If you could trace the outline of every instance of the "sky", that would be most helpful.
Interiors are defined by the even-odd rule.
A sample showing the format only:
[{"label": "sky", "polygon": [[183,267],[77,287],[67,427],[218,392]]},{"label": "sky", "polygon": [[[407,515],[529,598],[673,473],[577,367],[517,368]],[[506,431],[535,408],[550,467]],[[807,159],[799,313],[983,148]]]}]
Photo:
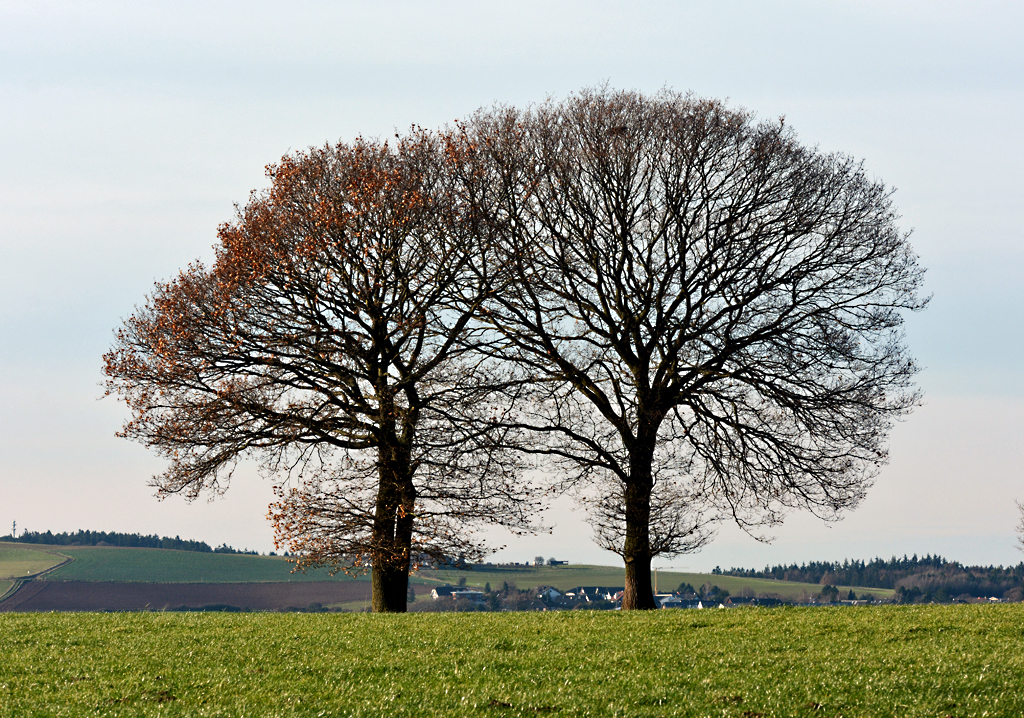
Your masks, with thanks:
[{"label": "sky", "polygon": [[[156,500],[147,480],[163,466],[145,447],[115,437],[128,412],[114,398],[103,399],[101,360],[115,330],[154,285],[197,260],[210,261],[216,229],[252,191],[266,186],[264,167],[287,153],[359,136],[385,138],[414,124],[433,129],[495,103],[526,105],[600,84],[652,93],[664,87],[722,99],[766,118],[784,116],[804,144],[861,158],[870,175],[887,183],[924,268],[931,306],[907,320],[907,343],[920,364],[924,404],[890,433],[890,461],[861,505],[836,524],[795,513],[764,544],[727,525],[702,552],[656,563],[690,570],[929,553],[968,563],[1015,565],[1016,499],[1024,500],[1024,137],[1024,6],[1018,2],[527,2],[488,4],[477,2],[48,2],[0,0],[0,531],[89,529],[178,536],[267,552],[275,547],[266,514],[272,483],[245,465],[225,495],[212,501]],[[597,548],[580,514],[563,498],[546,515],[552,532],[522,539],[492,532],[497,561],[524,561],[540,554],[576,563],[618,564],[618,557]]]}]

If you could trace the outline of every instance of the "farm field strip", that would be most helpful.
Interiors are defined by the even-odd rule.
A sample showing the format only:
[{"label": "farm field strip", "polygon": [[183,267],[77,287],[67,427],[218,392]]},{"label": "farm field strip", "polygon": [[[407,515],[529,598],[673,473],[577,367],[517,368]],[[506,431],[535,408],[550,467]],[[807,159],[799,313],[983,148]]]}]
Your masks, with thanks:
[{"label": "farm field strip", "polygon": [[[739,595],[744,588],[748,588],[756,594],[764,593],[776,594],[784,599],[797,600],[803,592],[814,596],[821,591],[822,586],[818,584],[780,581],[767,579],[739,577],[722,575],[664,572],[659,571],[658,582],[662,592],[672,592],[680,583],[685,582],[697,587],[709,582],[730,591],[731,595]],[[869,593],[878,598],[890,598],[895,594],[893,589],[852,586],[836,586],[843,593],[843,599],[848,591],[853,590],[858,596]]]},{"label": "farm field strip", "polygon": [[109,547],[60,547],[75,560],[46,576],[47,580],[62,580],[157,583],[234,583],[346,581],[369,581],[368,576],[351,578],[341,574],[331,578],[328,571],[320,569],[301,573],[292,573],[292,564],[282,557],[208,553],[161,549]]},{"label": "farm field strip", "polygon": [[117,583],[62,581],[34,581],[24,585],[19,591],[0,604],[0,611],[154,611],[215,606],[262,611],[275,611],[293,608],[305,608],[314,603],[325,605],[355,601],[369,601],[371,590],[369,582],[323,582],[205,583]]},{"label": "farm field strip", "polygon": [[590,612],[475,614],[4,614],[0,625],[0,715],[57,715],[127,716],[245,715],[444,716],[727,716],[1007,716],[1024,714],[1024,693],[1018,689],[1024,670],[1024,605],[753,609],[729,611]]},{"label": "farm field strip", "polygon": [[[356,611],[362,611],[370,605],[371,587],[368,582],[293,582],[233,583],[147,583],[56,581],[31,581],[0,603],[0,612],[91,611],[153,611],[191,609],[274,611],[305,609],[314,605]],[[415,585],[420,600],[430,601],[428,586]]]},{"label": "farm field strip", "polygon": [[54,547],[38,548],[31,545],[12,543],[0,543],[0,580],[21,578],[27,575],[33,575],[57,565],[65,560],[66,556],[56,551]]}]

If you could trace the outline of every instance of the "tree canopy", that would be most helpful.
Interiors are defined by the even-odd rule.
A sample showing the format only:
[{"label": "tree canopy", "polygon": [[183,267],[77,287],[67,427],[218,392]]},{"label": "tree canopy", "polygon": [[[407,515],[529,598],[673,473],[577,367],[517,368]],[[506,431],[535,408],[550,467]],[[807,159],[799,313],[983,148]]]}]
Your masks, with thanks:
[{"label": "tree canopy", "polygon": [[586,506],[600,544],[622,556],[626,571],[624,608],[652,608],[651,559],[695,550],[711,539],[716,522],[730,520],[758,536],[794,508],[831,520],[858,504],[887,456],[885,442],[891,423],[918,403],[913,364],[902,335],[903,314],[923,308],[922,270],[898,221],[891,190],[851,158],[802,146],[784,120],[764,121],[719,102],[666,91],[653,96],[600,88],[528,108],[497,107],[437,134],[418,130],[390,145],[366,140],[291,155],[269,169],[271,189],[254,195],[232,223],[221,226],[214,266],[194,265],[156,290],[119,332],[106,360],[108,392],[121,395],[133,412],[123,431],[169,459],[169,469],[154,480],[161,493],[218,491],[239,459],[251,456],[281,480],[270,516],[302,563],[373,569],[375,611],[405,610],[409,569],[422,557],[478,556],[482,549],[469,527],[484,522],[525,529],[541,501],[520,475],[527,460],[542,460],[554,475],[553,489],[573,491]]},{"label": "tree canopy", "polygon": [[533,506],[519,479],[519,460],[508,450],[510,429],[501,425],[499,405],[488,400],[500,371],[470,350],[471,320],[492,286],[467,270],[474,242],[463,231],[445,179],[443,146],[433,134],[415,133],[390,145],[362,140],[288,156],[268,169],[272,187],[254,195],[233,222],[220,227],[214,266],[193,265],[173,281],[157,285],[145,306],[125,322],[105,360],[109,392],[121,395],[133,412],[123,434],[147,444],[169,460],[169,468],[153,481],[161,494],[182,493],[192,498],[205,491],[223,490],[237,461],[252,456],[277,480],[280,499],[271,509],[280,541],[299,553],[300,566],[323,564],[358,570],[372,566],[374,611],[405,610],[409,568],[426,557],[478,556],[482,548],[468,529],[480,521],[520,529],[528,525]]},{"label": "tree canopy", "polygon": [[893,420],[911,409],[919,398],[911,383],[916,368],[902,341],[902,313],[925,306],[918,294],[923,275],[893,207],[890,190],[849,157],[804,148],[784,121],[764,122],[721,103],[665,91],[654,97],[600,89],[523,110],[506,107],[480,112],[462,127],[474,169],[467,171],[497,250],[492,261],[512,267],[518,280],[511,289],[487,300],[487,319],[502,337],[490,350],[536,379],[537,394],[525,426],[545,441],[530,450],[549,457],[590,506],[598,541],[624,558],[627,578],[624,608],[652,607],[649,572],[652,557],[690,551],[708,541],[712,522],[727,517],[748,530],[776,523],[792,508],[806,509],[828,519],[858,504],[886,456],[885,438]]}]

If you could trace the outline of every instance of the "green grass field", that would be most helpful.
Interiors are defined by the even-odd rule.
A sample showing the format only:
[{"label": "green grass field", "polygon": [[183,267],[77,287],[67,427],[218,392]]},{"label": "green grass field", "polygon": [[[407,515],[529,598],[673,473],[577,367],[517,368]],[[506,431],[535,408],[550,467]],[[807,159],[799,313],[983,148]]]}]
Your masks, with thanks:
[{"label": "green grass field", "polygon": [[[46,576],[50,580],[108,581],[186,583],[257,582],[353,580],[341,574],[333,578],[324,570],[312,570],[305,573],[291,573],[292,564],[280,557],[206,553],[172,550],[105,547],[62,547],[62,551],[75,560]],[[369,580],[367,576],[355,580]]]},{"label": "green grass field", "polygon": [[0,716],[535,716],[539,715],[580,716],[1018,716],[1024,714],[1024,605],[750,609],[637,613],[599,612],[397,615],[315,614],[2,614],[0,621]]},{"label": "green grass field", "polygon": [[[0,579],[16,579],[31,574],[35,574],[59,563],[64,560],[64,556],[57,552],[55,547],[40,548],[14,543],[0,543]],[[0,596],[4,593],[1,589]]]},{"label": "green grass field", "polygon": [[[419,575],[442,582],[454,584],[464,576],[469,586],[484,587],[487,582],[494,588],[500,587],[503,582],[515,583],[519,589],[547,585],[563,591],[578,586],[623,586],[624,572],[621,567],[593,566],[483,568],[470,571],[448,571],[426,570]],[[821,591],[821,585],[718,575],[659,571],[657,577],[658,589],[662,592],[672,592],[684,581],[698,588],[707,581],[729,591],[731,595],[739,595],[744,588],[748,588],[756,594],[765,593],[775,594],[784,599],[795,601],[805,592],[813,596]],[[895,592],[891,589],[852,587],[856,594],[871,593],[877,598],[890,598]],[[839,587],[845,598],[851,586]]]},{"label": "green grass field", "polygon": [[5,580],[0,580],[0,597],[4,597],[9,590],[13,587],[15,581]]}]

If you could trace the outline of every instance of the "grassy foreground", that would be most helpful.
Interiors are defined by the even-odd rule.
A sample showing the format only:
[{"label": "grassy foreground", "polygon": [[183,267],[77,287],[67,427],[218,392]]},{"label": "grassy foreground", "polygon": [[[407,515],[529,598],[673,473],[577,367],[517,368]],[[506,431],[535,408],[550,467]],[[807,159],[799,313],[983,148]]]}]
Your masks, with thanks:
[{"label": "grassy foreground", "polygon": [[533,716],[545,714],[576,716],[1007,716],[1024,714],[1024,606],[988,606],[750,609],[633,613],[608,612],[394,615],[302,614],[0,614],[0,716],[124,715],[209,716]]}]

